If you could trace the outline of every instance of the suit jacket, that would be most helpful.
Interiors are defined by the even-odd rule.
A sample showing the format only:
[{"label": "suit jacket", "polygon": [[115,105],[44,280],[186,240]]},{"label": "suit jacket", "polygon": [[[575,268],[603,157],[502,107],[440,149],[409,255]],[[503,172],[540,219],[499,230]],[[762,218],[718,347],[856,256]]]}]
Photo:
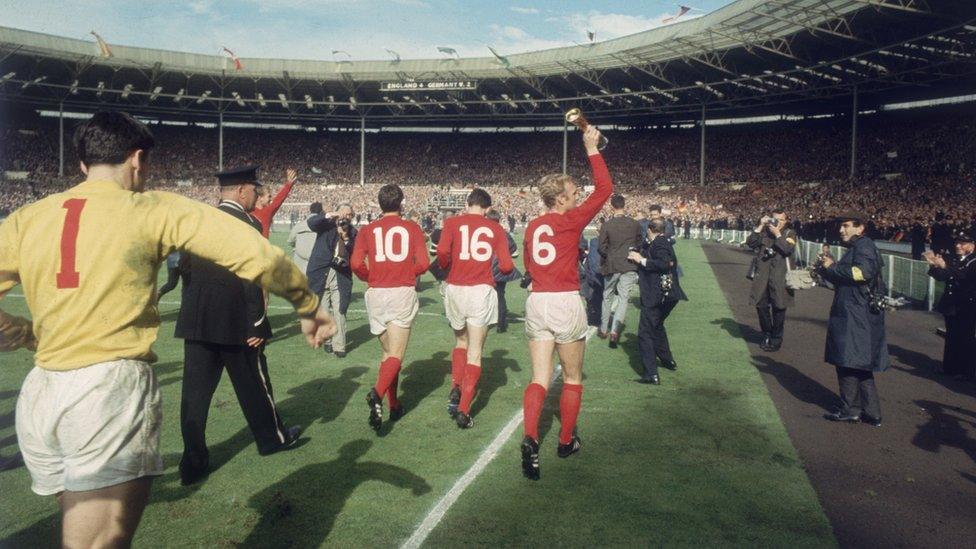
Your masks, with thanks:
[{"label": "suit jacket", "polygon": [[[657,236],[650,242],[643,243],[639,252],[647,259],[643,265],[636,264],[639,280],[641,303],[642,307],[656,307],[665,302],[672,302],[680,300],[688,300],[680,285],[678,274],[678,261],[671,243],[668,237],[662,234]],[[671,275],[671,287],[665,297],[662,287],[662,275]]]},{"label": "suit jacket", "polygon": [[608,275],[636,271],[636,265],[626,259],[631,247],[637,248],[644,239],[638,222],[632,218],[625,216],[614,216],[601,225],[599,233],[599,251],[601,258],[601,274]]},{"label": "suit jacket", "polygon": [[293,249],[293,254],[292,258],[295,263],[303,272],[307,274],[307,269],[312,250],[318,235],[308,227],[307,221],[299,223],[295,223],[290,232],[288,239],[288,243]]},{"label": "suit jacket", "polygon": [[945,269],[940,269],[930,266],[929,273],[934,279],[945,282],[945,289],[936,309],[946,316],[961,315],[972,316],[976,311],[976,252],[962,259],[955,255],[947,259]]},{"label": "suit jacket", "polygon": [[[318,234],[311,252],[306,272],[309,282],[310,289],[319,296],[323,294],[330,269],[335,271],[340,295],[340,314],[346,314],[351,299],[353,282],[349,262],[358,232],[354,226],[349,225],[349,241],[342,245],[335,220],[328,218],[321,214],[315,214],[306,221],[308,228]],[[341,251],[346,261],[340,266],[335,264],[335,258],[337,250]],[[338,248],[341,246],[345,247],[344,251]]]},{"label": "suit jacket", "polygon": [[[271,326],[267,318],[263,291],[259,286],[241,279],[227,269],[190,254],[184,254],[181,261],[181,268],[183,275],[182,303],[175,330],[175,337],[185,339],[225,345],[245,345],[248,338],[253,337],[268,339],[272,336]],[[234,202],[222,201],[217,208],[241,221],[240,231],[261,231],[261,224]]]}]

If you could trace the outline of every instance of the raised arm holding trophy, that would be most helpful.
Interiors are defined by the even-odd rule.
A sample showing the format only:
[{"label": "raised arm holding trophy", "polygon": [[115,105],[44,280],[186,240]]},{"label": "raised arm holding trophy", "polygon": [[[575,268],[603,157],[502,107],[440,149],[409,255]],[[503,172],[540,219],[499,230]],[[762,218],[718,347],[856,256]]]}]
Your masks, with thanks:
[{"label": "raised arm holding trophy", "polygon": [[[585,132],[590,125],[588,121],[579,108],[573,108],[565,113],[565,118],[566,122],[577,126],[581,131]],[[608,145],[608,138],[601,133],[597,147],[601,151]]]}]

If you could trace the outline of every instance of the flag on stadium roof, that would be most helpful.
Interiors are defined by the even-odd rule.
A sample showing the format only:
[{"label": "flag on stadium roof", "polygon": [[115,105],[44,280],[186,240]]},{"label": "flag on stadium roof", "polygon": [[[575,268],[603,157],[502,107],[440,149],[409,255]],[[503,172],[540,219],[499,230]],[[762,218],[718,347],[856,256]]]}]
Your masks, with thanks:
[{"label": "flag on stadium roof", "polygon": [[595,35],[596,34],[592,31],[587,30],[587,37],[590,42],[594,42]]},{"label": "flag on stadium roof", "polygon": [[111,50],[108,45],[99,34],[93,30],[89,33],[95,37],[97,43],[96,46],[98,53],[101,57],[108,58],[114,57]]},{"label": "flag on stadium roof", "polygon": [[[236,71],[239,71],[243,69],[243,66],[240,60],[235,54],[234,52],[230,50],[226,47],[222,47],[222,51],[228,55],[230,59],[234,62]],[[226,58],[224,63],[226,69]]]},{"label": "flag on stadium roof", "polygon": [[446,47],[438,46],[437,49],[440,52],[448,55],[452,55],[456,57],[458,56],[458,53],[456,49],[450,47]]},{"label": "flag on stadium roof", "polygon": [[489,50],[498,61],[502,65],[506,67],[510,66],[510,61],[505,57],[500,55],[495,49],[490,46],[486,46]]},{"label": "flag on stadium roof", "polygon": [[392,55],[395,58],[394,63],[398,63],[402,60],[400,54],[395,51],[390,49],[386,49],[385,51]]},{"label": "flag on stadium roof", "polygon": [[661,23],[669,23],[675,21],[690,11],[693,8],[681,5],[678,13],[674,16],[663,19]]}]

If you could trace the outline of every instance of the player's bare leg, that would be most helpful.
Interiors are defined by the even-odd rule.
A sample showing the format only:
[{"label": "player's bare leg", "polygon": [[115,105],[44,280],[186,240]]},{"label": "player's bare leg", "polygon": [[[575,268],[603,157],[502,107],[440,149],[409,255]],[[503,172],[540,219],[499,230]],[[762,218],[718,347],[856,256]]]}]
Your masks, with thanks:
[{"label": "player's bare leg", "polygon": [[585,351],[585,339],[555,346],[560,359],[564,381],[560,401],[560,415],[561,425],[559,437],[559,445],[557,449],[557,455],[562,458],[568,457],[580,449],[581,441],[576,432],[576,423],[581,404],[583,359]]},{"label": "player's bare leg", "polygon": [[464,373],[461,384],[460,398],[456,420],[457,425],[462,428],[468,428],[474,425],[470,417],[470,407],[476,391],[478,380],[480,379],[483,348],[488,334],[488,326],[475,326],[468,323],[465,331],[466,339],[466,363],[464,367]]},{"label": "player's bare leg", "polygon": [[448,411],[451,418],[456,420],[461,397],[461,387],[464,376],[468,353],[468,335],[467,326],[463,329],[454,331],[456,343],[451,355],[451,376],[452,380],[448,406]]},{"label": "player's bare leg", "polygon": [[388,396],[388,400],[391,410],[391,420],[396,409],[397,420],[402,414],[402,408],[394,393],[389,390],[398,385],[398,376],[410,335],[410,328],[406,328],[390,323],[384,333],[379,336],[383,353],[383,357],[376,385],[367,395],[367,402],[370,408],[369,423],[372,428],[378,430],[382,424],[382,400],[384,395]]},{"label": "player's bare leg", "polygon": [[153,477],[144,477],[109,487],[95,490],[75,492],[67,491],[61,493],[58,498],[62,511],[62,546],[67,547],[90,547],[123,548],[131,546],[132,540],[148,500]]},{"label": "player's bare leg", "polygon": [[530,361],[532,368],[532,380],[525,390],[523,403],[524,427],[524,436],[521,446],[523,475],[532,480],[540,479],[539,460],[539,442],[538,425],[542,409],[554,369],[553,356],[555,345],[554,340],[529,340]]}]

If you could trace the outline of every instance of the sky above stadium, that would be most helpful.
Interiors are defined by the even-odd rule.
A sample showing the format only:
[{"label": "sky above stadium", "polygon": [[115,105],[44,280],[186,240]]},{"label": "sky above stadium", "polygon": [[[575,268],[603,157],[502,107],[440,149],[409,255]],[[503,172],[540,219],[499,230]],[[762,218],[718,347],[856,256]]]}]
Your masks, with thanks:
[{"label": "sky above stadium", "polygon": [[[225,46],[241,57],[320,59],[392,59],[391,49],[405,59],[444,57],[435,49],[439,46],[454,48],[460,56],[490,56],[487,45],[504,55],[587,42],[587,30],[594,33],[596,42],[655,28],[680,11],[680,1],[652,0],[641,1],[609,0],[598,2],[543,0],[531,1],[417,0],[183,0],[149,2],[128,0],[0,0],[0,25],[93,41],[90,31],[95,30],[109,43],[216,55]],[[727,4],[730,0],[695,0],[684,4],[695,9],[682,16],[683,20],[702,15]]]}]

